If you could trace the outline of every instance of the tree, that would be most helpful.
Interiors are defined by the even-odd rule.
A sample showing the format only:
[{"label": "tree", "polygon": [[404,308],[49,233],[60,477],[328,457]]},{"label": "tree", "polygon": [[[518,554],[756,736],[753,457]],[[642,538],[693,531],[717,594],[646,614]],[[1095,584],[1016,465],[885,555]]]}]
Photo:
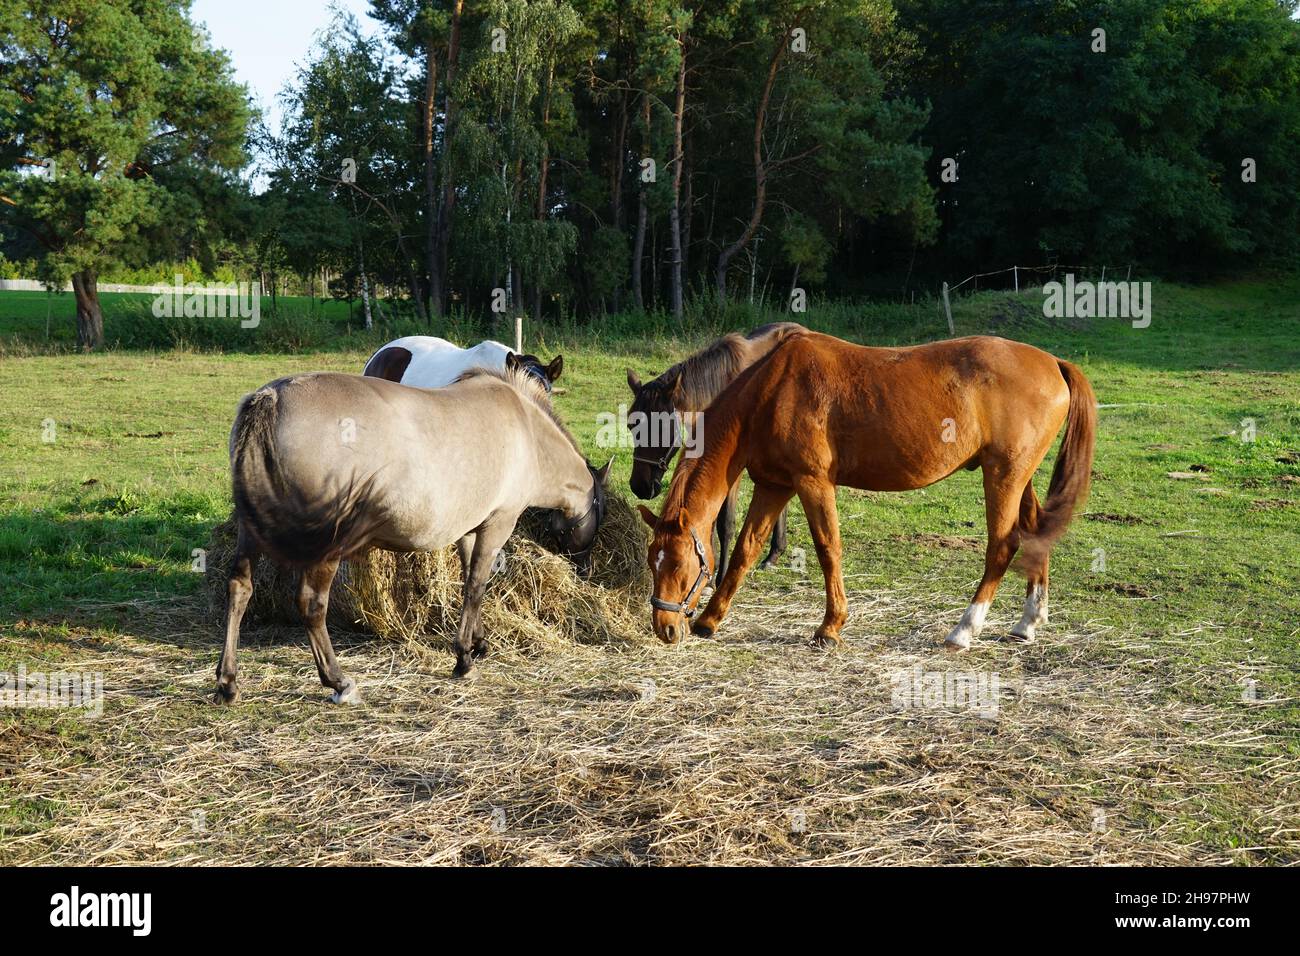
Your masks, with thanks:
[{"label": "tree", "polygon": [[245,89],[233,81],[226,54],[209,48],[188,17],[188,2],[171,0],[0,0],[0,204],[5,241],[26,241],[39,257],[39,277],[52,284],[72,280],[76,300],[78,345],[85,350],[101,347],[105,338],[97,284],[99,272],[130,257],[141,257],[151,228],[164,221],[169,209],[184,208],[185,195],[205,174],[228,178],[246,163],[244,147],[250,116]]}]

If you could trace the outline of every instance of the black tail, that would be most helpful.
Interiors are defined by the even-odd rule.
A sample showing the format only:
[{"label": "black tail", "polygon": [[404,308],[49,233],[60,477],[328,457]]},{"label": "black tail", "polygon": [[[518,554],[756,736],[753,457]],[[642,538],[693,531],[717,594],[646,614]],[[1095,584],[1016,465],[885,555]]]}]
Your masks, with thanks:
[{"label": "black tail", "polygon": [[262,551],[281,564],[304,565],[337,558],[341,559],[369,548],[371,535],[384,518],[373,496],[374,475],[360,482],[352,480],[339,494],[326,498],[310,498],[282,472],[277,456],[275,437],[279,408],[280,391],[285,379],[263,387],[245,398],[240,406],[232,432],[231,447],[232,490],[237,520],[246,528]]}]

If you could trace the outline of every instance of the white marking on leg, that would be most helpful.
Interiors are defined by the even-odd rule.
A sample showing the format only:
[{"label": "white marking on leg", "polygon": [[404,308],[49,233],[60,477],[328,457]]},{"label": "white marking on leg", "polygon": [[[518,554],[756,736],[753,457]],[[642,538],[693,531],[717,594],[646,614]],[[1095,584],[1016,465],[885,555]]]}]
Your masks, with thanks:
[{"label": "white marking on leg", "polygon": [[1011,633],[1013,637],[1017,637],[1026,642],[1032,641],[1035,637],[1036,627],[1047,623],[1048,618],[1046,586],[1037,583],[1028,591],[1021,620],[1013,627]]},{"label": "white marking on leg", "polygon": [[357,686],[354,680],[348,679],[342,691],[335,691],[329,698],[332,703],[337,704],[351,704],[356,703],[360,700]]},{"label": "white marking on leg", "polygon": [[972,640],[977,637],[982,629],[990,602],[975,602],[968,606],[959,623],[946,638],[946,643],[957,649],[965,649],[969,647]]}]

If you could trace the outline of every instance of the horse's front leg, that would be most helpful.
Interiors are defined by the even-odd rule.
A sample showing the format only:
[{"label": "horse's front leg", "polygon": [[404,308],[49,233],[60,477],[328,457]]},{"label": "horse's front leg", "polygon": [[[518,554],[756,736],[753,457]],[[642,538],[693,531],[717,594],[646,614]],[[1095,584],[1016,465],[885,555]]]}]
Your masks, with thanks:
[{"label": "horse's front leg", "polygon": [[[457,637],[454,644],[457,660],[453,673],[454,678],[469,678],[473,676],[475,659],[486,654],[487,644],[481,633],[481,611],[486,589],[499,553],[512,532],[517,516],[506,519],[497,519],[480,527],[473,535],[473,546],[461,545],[462,563],[466,564],[462,608]],[[468,550],[468,562],[464,558]]]},{"label": "horse's front leg", "polygon": [[824,481],[816,481],[801,486],[798,493],[808,521],[810,531],[824,575],[826,594],[826,608],[823,623],[814,633],[813,642],[820,646],[832,646],[840,643],[840,632],[847,616],[847,604],[841,565],[842,550],[834,485]]},{"label": "horse's front leg", "polygon": [[777,516],[792,494],[791,490],[762,485],[757,485],[729,567],[700,617],[692,626],[692,632],[700,636],[712,636],[725,615],[746,573],[755,561],[763,543],[766,539]]},{"label": "horse's front leg", "polygon": [[[457,548],[462,570],[463,581],[468,579],[471,562],[477,534],[471,532],[460,539],[457,543]],[[481,616],[471,637],[471,650],[473,658],[480,658],[486,656],[488,652],[488,647],[483,635]]]}]

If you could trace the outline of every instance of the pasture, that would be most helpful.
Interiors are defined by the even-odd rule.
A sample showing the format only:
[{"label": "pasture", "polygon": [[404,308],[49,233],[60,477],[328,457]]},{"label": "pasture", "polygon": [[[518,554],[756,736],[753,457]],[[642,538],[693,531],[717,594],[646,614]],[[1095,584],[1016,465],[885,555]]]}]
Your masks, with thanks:
[{"label": "pasture", "polygon": [[[817,652],[806,643],[822,614],[822,580],[797,503],[791,509],[791,553],[780,568],[751,575],[718,637],[662,647],[648,629],[638,641],[539,647],[501,635],[474,685],[451,682],[447,647],[332,632],[341,662],[363,691],[358,707],[328,706],[301,629],[245,623],[239,705],[220,709],[209,702],[220,635],[190,555],[230,512],[226,439],[239,396],[281,374],[312,369],[359,371],[375,342],[345,328],[339,305],[276,353],[122,349],[80,356],[43,343],[44,295],[0,293],[0,671],[103,673],[104,714],[0,708],[0,863],[1023,863],[1294,863],[1300,860],[1300,586],[1300,283],[1267,279],[1195,288],[1157,283],[1150,329],[1115,320],[1044,321],[1040,293],[983,293],[955,305],[959,333],[990,332],[1032,343],[1082,365],[1102,402],[1092,498],[1054,555],[1051,622],[1028,647],[999,641],[1021,612],[1022,580],[1009,576],[971,653],[951,656],[940,648],[981,574],[984,533],[979,473],[964,473],[917,493],[839,492],[850,608],[841,652]],[[529,351],[566,358],[555,406],[593,461],[615,454],[610,489],[627,497],[631,449],[597,449],[598,416],[629,400],[623,368],[655,373],[708,340],[657,332],[635,340],[612,321],[602,328],[530,330]],[[803,324],[869,344],[899,344],[947,335],[934,305],[810,309]],[[996,706],[984,713],[941,694],[900,701],[899,688],[945,681],[994,687]],[[715,321],[719,331],[773,318],[739,309]],[[113,340],[114,304],[106,294],[106,329]]]}]

